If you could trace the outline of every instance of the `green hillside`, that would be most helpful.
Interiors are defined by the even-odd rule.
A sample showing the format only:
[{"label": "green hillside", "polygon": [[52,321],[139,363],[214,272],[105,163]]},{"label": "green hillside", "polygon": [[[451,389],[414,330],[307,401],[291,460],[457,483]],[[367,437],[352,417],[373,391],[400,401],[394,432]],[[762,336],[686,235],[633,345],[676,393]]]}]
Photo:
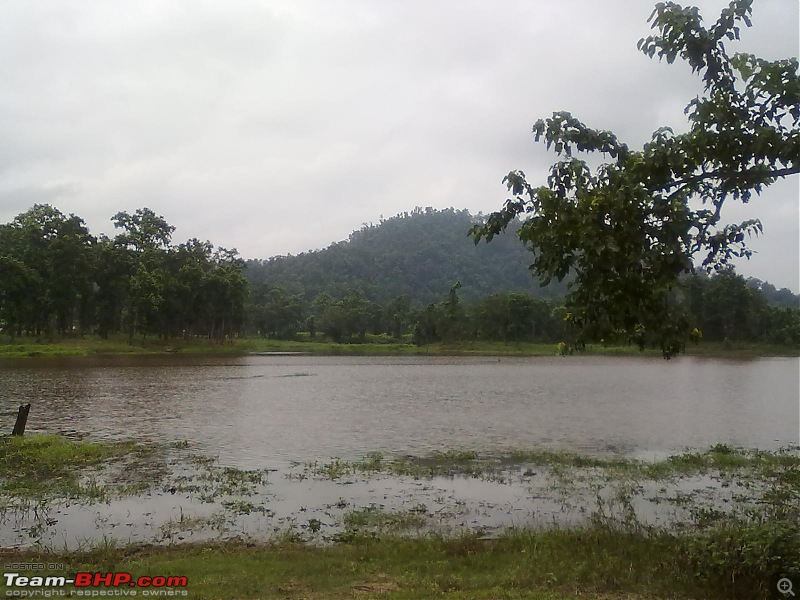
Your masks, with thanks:
[{"label": "green hillside", "polygon": [[323,250],[247,262],[245,275],[252,285],[266,284],[285,288],[290,294],[301,295],[307,303],[323,290],[335,297],[341,297],[350,289],[362,290],[368,300],[382,304],[404,294],[420,305],[441,301],[456,281],[462,282],[461,295],[467,301],[476,300],[500,291],[522,291],[541,298],[552,299],[564,296],[565,286],[556,282],[542,288],[527,269],[533,257],[515,235],[498,236],[492,243],[475,245],[467,230],[480,219],[466,210],[417,208],[413,211],[365,227],[351,234],[348,240],[332,244]]}]

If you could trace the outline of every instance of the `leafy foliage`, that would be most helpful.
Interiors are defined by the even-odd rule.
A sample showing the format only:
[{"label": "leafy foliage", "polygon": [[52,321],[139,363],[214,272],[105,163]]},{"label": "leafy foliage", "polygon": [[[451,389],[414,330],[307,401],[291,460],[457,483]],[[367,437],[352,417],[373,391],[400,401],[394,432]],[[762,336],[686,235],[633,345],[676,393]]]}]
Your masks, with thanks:
[{"label": "leafy foliage", "polygon": [[67,216],[49,205],[35,205],[25,213],[19,215],[10,223],[0,227],[0,266],[5,276],[0,287],[0,297],[5,300],[2,305],[7,321],[16,325],[35,320],[40,331],[52,339],[56,331],[72,318],[73,312],[85,310],[85,300],[91,292],[92,283],[88,274],[93,267],[93,249],[95,240],[89,233],[82,219],[74,215]]},{"label": "leafy foliage", "polygon": [[[744,341],[757,340],[775,344],[800,345],[800,309],[769,303],[768,296],[755,287],[752,280],[747,280],[730,270],[724,270],[709,278],[700,272],[686,281],[686,300],[690,323],[701,332],[703,339],[715,341]],[[794,297],[796,306],[798,298],[789,292],[790,296]]]},{"label": "leafy foliage", "polygon": [[[658,344],[667,358],[681,351],[692,328],[676,288],[681,274],[692,272],[695,255],[705,254],[701,266],[708,271],[726,269],[734,257],[750,257],[746,239],[763,231],[758,220],[722,225],[721,208],[728,198],[745,202],[776,179],[800,172],[800,82],[797,59],[767,61],[748,54],[727,55],[725,41],[739,40],[740,23],[750,26],[751,0],[733,0],[713,26],[705,29],[697,8],[684,8],[672,2],[658,3],[650,19],[658,33],[638,42],[641,52],[672,62],[680,56],[704,81],[706,95],[693,99],[686,108],[690,130],[677,136],[668,126],[658,129],[641,151],[632,151],[611,132],[591,129],[567,112],[555,112],[551,118],[535,122],[533,136],[562,158],[552,166],[545,186],[533,187],[520,170],[509,173],[504,180],[513,196],[502,209],[471,229],[475,240],[491,240],[522,215],[526,218],[516,234],[522,241],[536,248],[532,268],[543,283],[575,273],[568,298],[568,321],[576,327],[576,346],[592,339],[614,336],[644,345]],[[600,153],[613,159],[594,170],[577,153]],[[699,198],[699,209],[691,202]]]},{"label": "leafy foliage", "polygon": [[172,226],[150,209],[139,209],[133,214],[119,212],[111,219],[121,232],[114,238],[91,236],[82,219],[74,215],[66,216],[50,205],[36,205],[0,229],[0,325],[13,338],[25,334],[49,337],[96,332],[103,337],[115,332],[128,332],[130,342],[138,335],[156,334],[163,337],[202,335],[219,340],[232,336],[242,324],[247,285],[241,273],[244,264],[234,251],[213,248],[212,244],[194,239],[178,246],[171,245]]}]

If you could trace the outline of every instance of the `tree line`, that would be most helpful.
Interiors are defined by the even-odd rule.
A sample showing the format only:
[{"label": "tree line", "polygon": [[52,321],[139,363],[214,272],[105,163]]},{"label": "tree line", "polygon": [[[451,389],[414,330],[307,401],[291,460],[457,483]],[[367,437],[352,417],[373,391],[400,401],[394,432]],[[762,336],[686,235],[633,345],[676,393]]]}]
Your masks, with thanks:
[{"label": "tree line", "polygon": [[[345,344],[375,340],[412,342],[419,344],[476,340],[511,342],[557,342],[573,340],[569,311],[563,299],[538,297],[525,291],[503,290],[479,296],[457,280],[431,303],[407,293],[374,297],[365,289],[329,287],[315,294],[293,293],[274,281],[247,282],[245,263],[234,250],[219,248],[195,238],[176,245],[171,242],[174,228],[149,208],[117,213],[111,220],[118,232],[114,237],[92,235],[80,217],[64,214],[50,205],[36,205],[0,228],[0,330],[13,341],[22,335],[51,340],[65,336],[97,335],[103,338],[124,333],[130,343],[153,335],[165,340],[204,338],[220,343],[244,335],[276,339],[325,339]],[[676,298],[698,338],[714,341],[753,341],[782,344],[800,344],[800,297],[755,279],[746,280],[729,269],[711,276],[699,273],[684,277],[676,288]],[[627,343],[625,335],[615,338],[613,333],[592,341],[611,343]],[[360,235],[388,239],[374,231],[381,226],[363,229]],[[397,230],[403,224],[399,218],[388,221]],[[445,216],[463,219],[464,213],[453,212]]]},{"label": "tree line", "polygon": [[[295,339],[302,330],[313,339],[325,338],[338,343],[360,343],[379,335],[395,341],[412,341],[417,344],[479,340],[510,342],[559,342],[573,339],[574,332],[568,318],[569,308],[561,301],[545,300],[524,292],[497,292],[470,302],[461,299],[461,283],[457,281],[440,301],[420,306],[404,294],[382,304],[367,299],[363,291],[352,289],[338,298],[325,290],[307,303],[300,294],[291,295],[282,287],[263,284],[253,289],[246,311],[247,327],[251,334],[278,339]],[[786,290],[779,292],[771,285],[755,279],[747,279],[728,269],[712,275],[699,272],[682,278],[675,294],[694,333],[693,339],[722,342],[756,342],[785,345],[800,345],[800,309],[797,296]],[[591,341],[612,344],[626,344],[629,340],[625,331],[616,337],[612,334]],[[782,300],[782,304],[771,303],[769,293]]]},{"label": "tree line", "polygon": [[327,292],[320,293],[309,303],[305,303],[300,295],[289,295],[283,288],[263,285],[253,291],[247,310],[249,330],[256,335],[278,339],[295,339],[301,331],[313,339],[326,339],[338,343],[359,343],[381,337],[384,341],[413,342],[420,345],[436,342],[454,342],[474,339],[504,341],[556,341],[563,332],[557,305],[523,292],[499,292],[468,304],[462,302],[459,292],[462,284],[455,282],[447,296],[440,301],[420,307],[406,295],[398,296],[384,304],[368,300],[363,291],[352,289],[338,299]]},{"label": "tree line", "polygon": [[104,338],[112,334],[126,333],[131,344],[135,338],[156,335],[163,338],[203,336],[218,341],[231,339],[241,331],[248,284],[242,275],[243,263],[234,250],[213,247],[211,243],[192,239],[176,246],[170,241],[174,228],[149,208],[138,209],[134,213],[120,212],[112,217],[112,223],[120,232],[114,237],[92,235],[81,218],[72,214],[66,215],[50,205],[38,204],[0,227],[0,323],[4,332],[14,340],[19,336],[33,336],[53,340],[56,336],[96,334]]}]

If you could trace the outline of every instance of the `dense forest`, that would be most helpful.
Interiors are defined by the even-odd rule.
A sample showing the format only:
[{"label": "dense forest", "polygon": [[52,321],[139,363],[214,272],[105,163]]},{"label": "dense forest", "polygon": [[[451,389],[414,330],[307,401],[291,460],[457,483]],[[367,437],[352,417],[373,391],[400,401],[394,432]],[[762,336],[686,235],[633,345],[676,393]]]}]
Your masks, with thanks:
[{"label": "dense forest", "polygon": [[[352,289],[360,290],[368,300],[384,304],[401,295],[409,296],[418,304],[423,305],[440,300],[457,280],[462,283],[461,294],[466,301],[476,300],[498,291],[526,292],[537,297],[554,300],[562,297],[567,289],[557,282],[543,288],[530,276],[530,251],[512,234],[489,244],[476,245],[468,232],[483,217],[471,215],[467,210],[416,208],[412,212],[381,220],[377,225],[370,224],[351,234],[348,240],[331,244],[328,248],[292,256],[283,256],[247,262],[246,276],[252,285],[266,283],[281,287],[308,302],[322,292],[341,297]],[[518,224],[511,224],[509,232],[515,231]]]},{"label": "dense forest", "polygon": [[21,334],[51,340],[56,336],[95,334],[106,337],[113,333],[126,333],[131,343],[135,336],[157,335],[163,338],[202,336],[217,340],[229,338],[241,331],[248,284],[242,274],[243,262],[236,253],[195,239],[174,246],[170,241],[174,228],[150,209],[139,209],[133,214],[119,212],[111,220],[121,232],[113,238],[92,236],[82,219],[74,215],[67,216],[49,205],[36,205],[9,223],[0,226],[0,323],[4,332],[13,340]]},{"label": "dense forest", "polygon": [[[194,239],[176,245],[171,242],[174,228],[149,208],[113,215],[116,237],[92,236],[81,217],[64,214],[49,205],[36,205],[0,228],[0,329],[12,341],[24,336],[51,340],[66,336],[125,335],[130,343],[153,335],[162,338],[206,338],[220,343],[244,335],[286,339],[298,337],[356,343],[369,339],[413,341],[418,344],[472,340],[560,342],[572,337],[564,318],[570,309],[562,302],[566,285],[557,282],[541,289],[526,269],[531,253],[510,235],[490,245],[475,246],[466,233],[479,219],[466,211],[421,209],[367,226],[323,250],[247,263],[233,251]],[[683,278],[675,293],[698,339],[800,344],[800,297],[787,290],[726,270],[709,276],[701,272]],[[607,343],[630,343],[630,339],[603,339]]]}]

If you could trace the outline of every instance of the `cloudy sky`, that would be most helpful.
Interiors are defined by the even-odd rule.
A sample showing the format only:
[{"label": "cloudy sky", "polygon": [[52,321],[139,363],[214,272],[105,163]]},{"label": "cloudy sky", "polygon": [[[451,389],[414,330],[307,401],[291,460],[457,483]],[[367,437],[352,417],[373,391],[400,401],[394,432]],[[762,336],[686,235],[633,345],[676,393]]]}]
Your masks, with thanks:
[{"label": "cloudy sky", "polygon": [[[684,64],[666,65],[636,52],[636,41],[649,33],[648,17],[655,2],[638,0],[484,0],[310,1],[2,0],[0,10],[0,222],[6,222],[35,203],[47,203],[84,218],[94,234],[114,234],[109,219],[115,212],[149,206],[176,227],[175,242],[194,236],[237,249],[246,258],[262,258],[324,247],[367,223],[421,206],[466,208],[486,213],[499,208],[507,195],[501,180],[510,169],[523,169],[534,183],[542,180],[554,158],[531,139],[534,120],[567,109],[591,126],[610,130],[637,148],[661,125],[685,128],[684,106],[701,88]],[[728,219],[762,218],[766,234],[751,243],[758,255],[738,270],[798,291],[798,177],[776,185],[745,207],[729,207]],[[774,59],[798,55],[798,0],[758,0],[754,10],[754,27],[744,31],[738,49]],[[704,0],[697,3],[708,22],[715,20],[724,1]]]}]

